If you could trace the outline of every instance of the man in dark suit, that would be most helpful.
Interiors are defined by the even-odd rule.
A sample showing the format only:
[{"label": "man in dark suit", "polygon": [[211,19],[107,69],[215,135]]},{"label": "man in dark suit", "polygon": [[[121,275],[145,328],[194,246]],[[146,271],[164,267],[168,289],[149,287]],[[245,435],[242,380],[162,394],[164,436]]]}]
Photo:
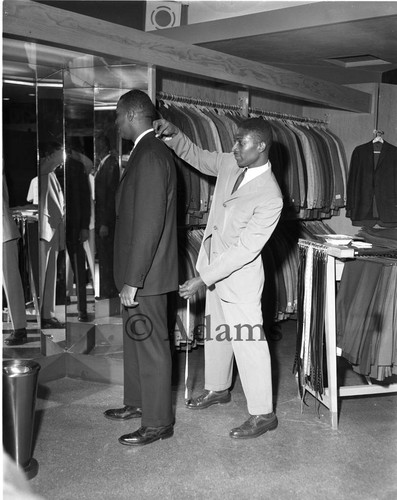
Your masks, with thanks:
[{"label": "man in dark suit", "polygon": [[119,442],[126,445],[139,446],[172,436],[174,419],[171,395],[171,351],[168,337],[167,308],[169,293],[178,289],[177,233],[176,228],[176,169],[171,151],[155,136],[152,126],[156,111],[149,97],[143,91],[133,90],[121,96],[116,109],[116,124],[122,138],[134,141],[134,147],[122,176],[116,196],[116,220],[114,254],[114,276],[123,307],[124,383],[124,408],[106,410],[105,417],[116,420],[123,420],[142,417],[141,427],[135,432],[121,436]]},{"label": "man in dark suit", "polygon": [[120,172],[117,156],[111,152],[109,140],[106,136],[101,134],[95,138],[95,144],[96,158],[99,162],[95,175],[95,222],[96,248],[99,265],[99,278],[100,298],[104,299],[118,296],[118,292],[114,284],[113,271],[113,253],[115,221],[115,196],[119,182]]},{"label": "man in dark suit", "polygon": [[89,232],[89,226],[91,214],[90,189],[88,177],[85,171],[83,163],[74,158],[70,150],[67,155],[65,166],[66,172],[65,178],[66,186],[66,244],[76,284],[77,294],[78,321],[88,321],[87,306],[87,296],[86,287],[87,285],[85,252],[83,244],[88,240]]}]

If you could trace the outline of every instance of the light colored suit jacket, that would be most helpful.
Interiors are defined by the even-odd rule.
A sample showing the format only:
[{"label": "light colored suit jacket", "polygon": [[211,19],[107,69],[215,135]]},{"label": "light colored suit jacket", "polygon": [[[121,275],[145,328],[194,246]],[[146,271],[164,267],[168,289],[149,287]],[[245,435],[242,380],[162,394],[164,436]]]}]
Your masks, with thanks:
[{"label": "light colored suit jacket", "polygon": [[16,239],[19,239],[21,235],[17,226],[14,220],[9,207],[9,198],[8,189],[4,172],[3,174],[2,180],[3,188],[3,202],[2,209],[3,217],[2,215],[3,223],[3,243]]},{"label": "light colored suit jacket", "polygon": [[217,177],[210,213],[196,267],[201,277],[207,286],[214,285],[221,299],[234,303],[248,303],[260,300],[264,283],[264,272],[261,251],[273,232],[279,220],[282,208],[282,194],[271,169],[245,184],[232,195],[231,193],[236,179],[241,171],[232,153],[221,153],[205,151],[193,144],[185,135],[180,132],[166,144],[188,163],[203,173]]},{"label": "light colored suit jacket", "polygon": [[58,241],[52,243],[59,244],[58,250],[62,250],[64,247],[65,230],[64,221],[64,199],[61,187],[54,171],[40,176],[40,183],[39,207],[40,223],[40,239],[51,242],[56,232],[59,236]]}]

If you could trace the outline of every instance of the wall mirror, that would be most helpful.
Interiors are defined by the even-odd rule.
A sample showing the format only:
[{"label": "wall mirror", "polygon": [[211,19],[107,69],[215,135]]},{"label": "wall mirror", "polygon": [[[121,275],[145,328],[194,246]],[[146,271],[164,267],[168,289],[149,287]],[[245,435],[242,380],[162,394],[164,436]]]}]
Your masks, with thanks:
[{"label": "wall mirror", "polygon": [[[23,272],[27,313],[31,314],[47,346],[43,355],[70,350],[74,352],[95,354],[100,347],[101,330],[106,325],[121,325],[119,297],[113,282],[112,269],[112,254],[114,223],[114,194],[123,166],[123,155],[128,154],[132,144],[127,144],[118,137],[114,124],[116,103],[121,95],[132,88],[148,91],[148,68],[131,62],[79,53],[58,48],[4,38],[3,48],[3,120],[4,168],[10,193],[10,205],[15,212],[23,208],[16,217],[24,236],[20,250],[26,267]],[[50,342],[55,348],[47,349]]]}]

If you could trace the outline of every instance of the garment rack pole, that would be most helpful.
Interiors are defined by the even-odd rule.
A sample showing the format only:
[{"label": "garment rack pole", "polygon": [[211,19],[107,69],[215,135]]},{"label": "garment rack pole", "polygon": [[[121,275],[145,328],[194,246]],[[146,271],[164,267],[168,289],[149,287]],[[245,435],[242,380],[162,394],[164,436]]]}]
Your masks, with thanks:
[{"label": "garment rack pole", "polygon": [[214,108],[227,109],[237,111],[242,111],[242,107],[238,105],[229,104],[196,98],[184,96],[179,96],[161,91],[156,94],[156,98],[163,100],[182,103],[198,105],[199,106],[206,106]]},{"label": "garment rack pole", "polygon": [[[198,105],[199,106],[205,106],[213,108],[226,109],[243,112],[243,106],[219,102],[218,102],[197,98],[185,96],[180,96],[160,91],[155,95],[158,99],[175,102]],[[257,114],[271,118],[296,121],[307,123],[327,125],[329,124],[326,120],[314,119],[307,117],[302,117],[283,113],[267,111],[265,110],[249,107],[247,112]]]},{"label": "garment rack pole", "polygon": [[293,115],[283,113],[275,112],[268,111],[256,108],[248,107],[248,112],[257,114],[271,118],[296,121],[307,123],[316,124],[328,125],[328,121],[313,118],[305,117],[301,117]]}]

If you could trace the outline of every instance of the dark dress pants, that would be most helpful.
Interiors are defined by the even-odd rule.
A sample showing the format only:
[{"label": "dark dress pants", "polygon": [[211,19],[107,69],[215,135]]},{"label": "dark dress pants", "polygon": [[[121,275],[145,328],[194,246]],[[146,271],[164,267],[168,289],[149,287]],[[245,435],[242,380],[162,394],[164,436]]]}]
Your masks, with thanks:
[{"label": "dark dress pants", "polygon": [[101,238],[99,235],[99,231],[96,232],[96,248],[99,265],[99,281],[100,289],[99,293],[100,297],[104,299],[107,298],[118,297],[118,291],[114,283],[113,270],[113,258],[114,236],[114,227],[109,227],[109,233],[107,237]]},{"label": "dark dress pants", "polygon": [[79,242],[75,242],[67,241],[67,247],[75,281],[76,285],[77,297],[77,308],[79,313],[83,313],[87,311],[87,303],[86,288],[87,284],[86,275],[86,267],[85,262],[86,256],[85,251],[83,245]]},{"label": "dark dress pants", "polygon": [[165,426],[173,423],[174,419],[172,407],[172,390],[171,386],[172,370],[172,362],[168,328],[167,310],[168,294],[137,297],[138,306],[134,308],[123,308],[124,375],[124,405],[142,407],[142,426],[155,427]]}]

